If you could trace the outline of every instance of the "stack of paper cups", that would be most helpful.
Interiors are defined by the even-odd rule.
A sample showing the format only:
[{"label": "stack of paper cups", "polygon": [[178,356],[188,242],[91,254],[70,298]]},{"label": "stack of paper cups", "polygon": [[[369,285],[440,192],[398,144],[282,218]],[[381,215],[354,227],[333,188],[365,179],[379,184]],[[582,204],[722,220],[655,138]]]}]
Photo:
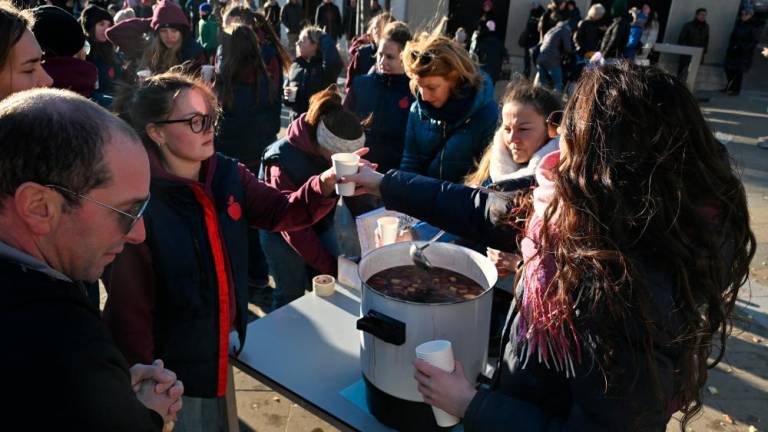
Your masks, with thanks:
[{"label": "stack of paper cups", "polygon": [[[334,170],[338,179],[344,176],[358,173],[359,156],[353,153],[338,153],[331,156]],[[353,196],[355,188],[355,183],[346,183],[344,184],[336,184],[336,193],[341,196]]]},{"label": "stack of paper cups", "polygon": [[[433,340],[418,345],[415,349],[417,358],[421,359],[434,366],[447,372],[452,373],[455,365],[451,342],[446,340]],[[461,419],[433,406],[433,411],[437,424],[441,427],[449,427],[458,424]]]},{"label": "stack of paper cups", "polygon": [[328,296],[332,295],[335,291],[335,277],[328,275],[317,275],[312,280],[312,284],[314,293],[319,296]]},{"label": "stack of paper cups", "polygon": [[385,217],[380,217],[377,221],[378,228],[381,241],[381,246],[383,246],[395,243],[397,237],[399,225],[399,219],[396,217],[389,216]]}]

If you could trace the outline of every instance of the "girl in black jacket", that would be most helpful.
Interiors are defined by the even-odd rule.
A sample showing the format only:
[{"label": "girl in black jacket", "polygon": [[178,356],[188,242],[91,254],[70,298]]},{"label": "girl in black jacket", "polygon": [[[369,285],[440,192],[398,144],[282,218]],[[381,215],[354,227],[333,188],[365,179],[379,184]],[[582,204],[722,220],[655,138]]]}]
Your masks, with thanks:
[{"label": "girl in black jacket", "polygon": [[524,227],[519,237],[524,258],[514,305],[503,336],[503,353],[490,387],[477,389],[464,375],[460,362],[451,374],[416,360],[416,380],[426,402],[463,418],[465,431],[529,431],[664,430],[673,413],[681,410],[683,426],[701,409],[701,390],[710,369],[722,358],[737,294],[747,277],[756,242],[751,231],[744,189],[703,117],[697,103],[683,83],[660,70],[622,63],[586,71],[567,106],[561,128],[560,152],[544,158],[537,173],[538,186],[522,207],[508,208],[507,217],[499,217],[499,199],[480,191],[393,171],[382,177],[369,169],[343,179],[381,193],[387,207],[485,241],[514,245],[516,227]]}]

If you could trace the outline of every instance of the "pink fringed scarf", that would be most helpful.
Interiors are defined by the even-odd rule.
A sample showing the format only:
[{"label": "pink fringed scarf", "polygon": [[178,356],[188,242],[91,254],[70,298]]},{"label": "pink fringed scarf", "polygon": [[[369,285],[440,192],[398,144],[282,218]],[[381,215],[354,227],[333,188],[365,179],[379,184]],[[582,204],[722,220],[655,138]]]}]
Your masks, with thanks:
[{"label": "pink fringed scarf", "polygon": [[[533,191],[534,213],[528,223],[525,236],[521,243],[521,251],[526,264],[524,270],[524,287],[518,322],[518,334],[521,350],[520,360],[524,368],[533,356],[549,368],[565,372],[566,377],[573,377],[575,373],[575,365],[581,361],[581,354],[579,338],[570,314],[555,300],[556,284],[554,278],[556,271],[554,256],[549,251],[539,251],[544,212],[554,197],[555,189],[554,178],[557,173],[553,170],[558,164],[560,153],[556,151],[545,156],[536,170],[536,178],[538,185]],[[551,220],[557,221],[557,213]]]}]

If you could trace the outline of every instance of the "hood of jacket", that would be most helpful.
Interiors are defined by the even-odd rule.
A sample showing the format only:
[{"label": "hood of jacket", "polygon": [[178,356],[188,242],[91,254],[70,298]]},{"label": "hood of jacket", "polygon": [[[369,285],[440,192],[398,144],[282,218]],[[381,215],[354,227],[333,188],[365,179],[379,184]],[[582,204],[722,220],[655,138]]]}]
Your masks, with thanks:
[{"label": "hood of jacket", "polygon": [[161,26],[176,26],[185,28],[190,31],[190,24],[182,9],[171,0],[162,0],[157,5],[154,10],[151,22],[151,27],[153,31],[157,31]]},{"label": "hood of jacket", "polygon": [[72,57],[53,56],[51,57],[46,57],[43,66],[46,72],[50,75],[53,80],[53,88],[69,89],[89,99],[96,88],[96,84],[98,80],[98,68],[90,62]]},{"label": "hood of jacket", "polygon": [[[473,116],[476,112],[489,103],[495,103],[493,98],[494,94],[494,86],[488,74],[481,70],[478,70],[483,79],[480,87],[476,92],[469,108],[458,120],[450,123],[449,126],[455,126],[464,122],[469,118]],[[442,108],[435,108],[422,100],[420,94],[417,93],[416,104],[417,113],[423,121],[426,119],[440,121],[429,113],[439,112]]]},{"label": "hood of jacket", "polygon": [[306,113],[302,114],[288,126],[286,137],[291,145],[306,153],[319,156],[322,156],[319,151],[319,147],[315,142],[311,135],[311,127],[306,121]]}]

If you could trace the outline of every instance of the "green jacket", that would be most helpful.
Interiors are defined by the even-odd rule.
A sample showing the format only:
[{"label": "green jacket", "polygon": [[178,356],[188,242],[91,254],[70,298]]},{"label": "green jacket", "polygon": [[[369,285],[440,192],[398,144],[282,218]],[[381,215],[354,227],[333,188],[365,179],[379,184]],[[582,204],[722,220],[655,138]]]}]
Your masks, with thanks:
[{"label": "green jacket", "polygon": [[219,44],[218,37],[218,26],[215,19],[201,19],[198,24],[198,32],[199,36],[198,41],[203,47],[206,53],[211,54],[215,52]]}]

